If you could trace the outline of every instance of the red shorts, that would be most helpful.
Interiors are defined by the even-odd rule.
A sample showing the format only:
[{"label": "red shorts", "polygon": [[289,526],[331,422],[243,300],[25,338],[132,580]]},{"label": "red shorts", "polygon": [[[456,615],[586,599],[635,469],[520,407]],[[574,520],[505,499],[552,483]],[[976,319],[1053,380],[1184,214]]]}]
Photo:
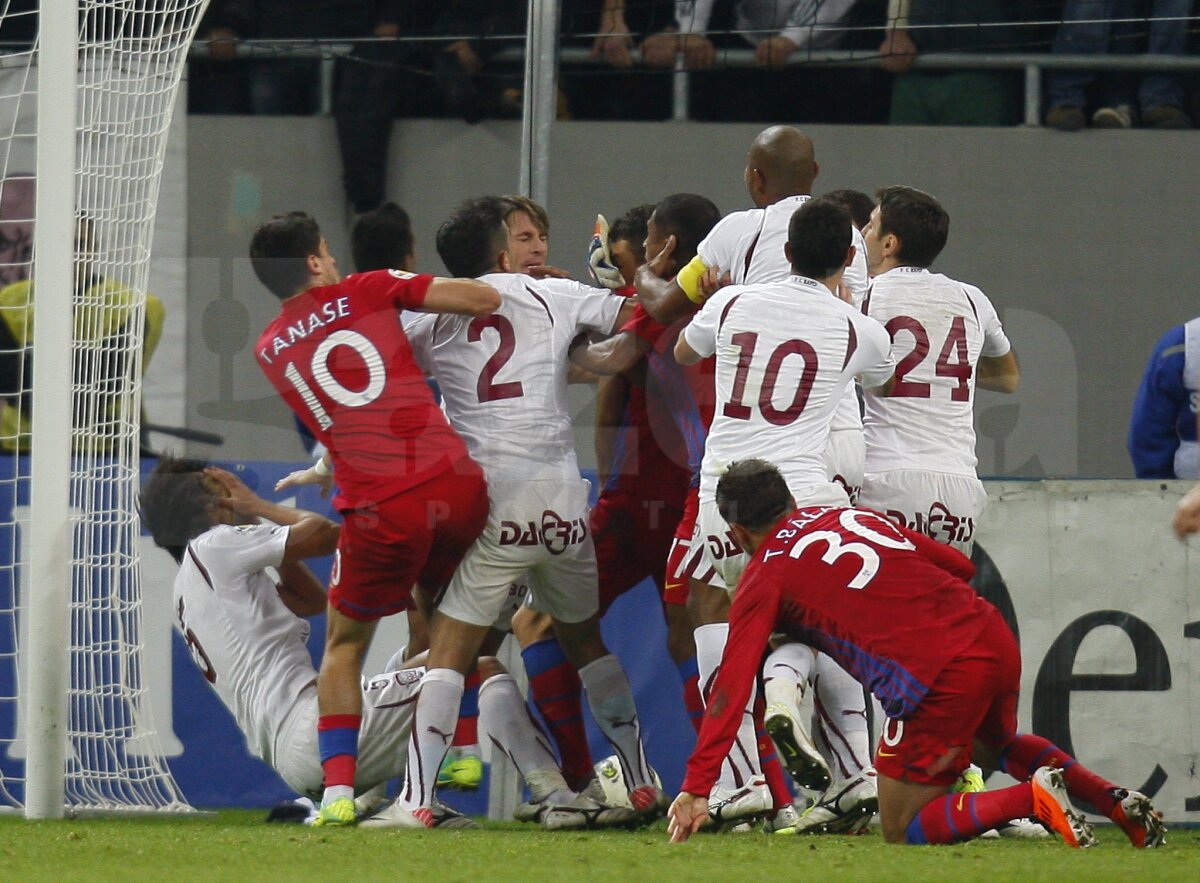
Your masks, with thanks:
[{"label": "red shorts", "polygon": [[465,553],[486,524],[489,508],[486,480],[478,465],[467,459],[423,483],[373,506],[344,511],[342,529],[330,582],[329,601],[344,616],[367,623],[413,607],[412,588],[415,582],[435,593],[448,582]]},{"label": "red shorts", "polygon": [[689,594],[689,575],[683,571],[698,514],[699,503],[698,487],[691,487],[685,500],[683,514],[676,528],[668,557],[663,594],[663,603],[678,606],[686,606]]},{"label": "red shorts", "polygon": [[878,774],[906,782],[950,786],[970,763],[972,744],[975,739],[999,750],[1016,735],[1021,663],[1017,642],[999,612],[992,609],[989,621],[971,646],[942,670],[912,716],[904,720],[886,718],[874,762]]},{"label": "red shorts", "polygon": [[599,579],[599,611],[602,616],[615,600],[648,577],[652,578],[662,594],[664,566],[671,548],[673,531],[682,513],[669,504],[618,491],[601,495],[590,516],[590,525],[594,540]]}]

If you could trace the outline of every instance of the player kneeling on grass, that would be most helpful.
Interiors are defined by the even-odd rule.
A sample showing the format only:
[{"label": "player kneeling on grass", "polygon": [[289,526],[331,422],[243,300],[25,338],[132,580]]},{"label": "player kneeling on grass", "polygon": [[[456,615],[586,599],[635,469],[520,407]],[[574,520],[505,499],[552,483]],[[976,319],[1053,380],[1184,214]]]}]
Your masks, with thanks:
[{"label": "player kneeling on grass", "polygon": [[[317,673],[306,645],[310,627],[305,617],[326,612],[326,592],[303,560],[334,553],[340,526],[321,515],[261,500],[233,473],[193,460],[163,457],[139,495],[142,517],[156,544],[169,552],[181,566],[174,584],[175,621],[199,669],[237,721],[251,751],[275,769],[291,789],[319,801],[324,783],[317,737]],[[541,818],[544,827],[559,828],[625,824],[635,818],[634,810],[601,806],[588,813],[558,807],[575,802],[545,740],[531,722],[515,681],[493,657],[480,657],[478,665],[482,680],[478,698],[481,720],[495,747],[512,758],[535,796],[549,807]],[[424,668],[410,667],[362,679],[363,709],[355,790],[359,796],[403,773],[406,748]],[[435,827],[475,827],[475,823],[435,802]]]},{"label": "player kneeling on grass", "polygon": [[[735,735],[761,656],[773,631],[786,633],[826,653],[874,693],[887,715],[876,757],[879,812],[885,839],[899,843],[950,843],[970,839],[1009,820],[1034,816],[1077,848],[1096,844],[1090,825],[1071,805],[1069,794],[1089,802],[1124,830],[1135,847],[1161,846],[1165,840],[1162,818],[1144,795],[1115,787],[1043,738],[1015,731],[1021,664],[1017,642],[998,611],[967,585],[974,568],[963,554],[865,509],[832,507],[797,508],[779,471],[763,460],[748,460],[732,465],[719,481],[715,501],[741,547],[753,556],[742,577],[730,611],[730,636],[712,696],[682,789],[668,812],[672,840],[685,841],[708,817],[707,795]],[[949,793],[974,756],[1020,780],[1012,787],[977,793]]]}]

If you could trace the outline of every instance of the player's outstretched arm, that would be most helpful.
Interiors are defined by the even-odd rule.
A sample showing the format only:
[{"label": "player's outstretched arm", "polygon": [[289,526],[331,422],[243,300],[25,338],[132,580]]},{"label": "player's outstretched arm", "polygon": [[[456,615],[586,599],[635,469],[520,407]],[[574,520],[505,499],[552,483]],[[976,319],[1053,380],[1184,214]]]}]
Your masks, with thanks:
[{"label": "player's outstretched arm", "polygon": [[425,312],[458,314],[469,316],[485,316],[491,314],[500,306],[501,296],[495,288],[477,280],[439,277],[432,280],[420,309]]},{"label": "player's outstretched arm", "polygon": [[570,353],[570,358],[573,364],[594,374],[606,376],[619,373],[635,364],[648,349],[649,345],[639,337],[630,332],[621,332],[601,341],[584,343],[573,348]]},{"label": "player's outstretched arm", "polygon": [[1200,484],[1198,484],[1192,490],[1181,499],[1177,506],[1173,522],[1173,526],[1180,539],[1186,538],[1189,534],[1200,533]]},{"label": "player's outstretched arm", "polygon": [[685,841],[702,826],[708,814],[708,798],[682,791],[675,799],[668,810],[668,833],[672,843],[680,843]]},{"label": "player's outstretched arm", "polygon": [[995,357],[981,357],[978,364],[976,384],[983,389],[1004,393],[1012,393],[1017,390],[1020,380],[1020,372],[1014,351],[1010,350],[1006,355]]},{"label": "player's outstretched arm", "polygon": [[328,498],[332,490],[334,482],[333,475],[328,458],[326,453],[311,466],[305,469],[292,472],[277,482],[274,489],[277,493],[293,487],[314,484],[320,486],[322,499]]}]

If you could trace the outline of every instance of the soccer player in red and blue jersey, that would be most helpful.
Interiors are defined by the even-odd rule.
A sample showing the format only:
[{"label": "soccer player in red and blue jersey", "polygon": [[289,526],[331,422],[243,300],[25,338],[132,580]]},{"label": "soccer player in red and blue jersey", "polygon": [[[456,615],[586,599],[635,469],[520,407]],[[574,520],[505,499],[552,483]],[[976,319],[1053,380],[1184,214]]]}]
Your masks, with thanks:
[{"label": "soccer player in red and blue jersey", "polygon": [[259,365],[281,396],[329,452],[340,491],[333,501],[344,520],[330,586],[326,644],[318,681],[320,753],[326,781],[320,821],[330,825],[354,822],[353,789],[362,706],[359,678],[377,619],[412,607],[412,586],[418,583],[433,595],[443,587],[488,519],[487,485],[482,472],[435,403],[398,319],[400,309],[487,316],[500,305],[500,294],[491,286],[472,280],[441,279],[389,269],[342,277],[315,220],[305,213],[295,212],[273,218],[254,233],[249,252],[256,276],[281,302],[280,312],[259,337],[255,352]]},{"label": "soccer player in red and blue jersey", "polygon": [[[1068,794],[1088,801],[1125,831],[1135,847],[1162,846],[1166,827],[1146,796],[1114,786],[1041,737],[1017,732],[1016,712],[1021,666],[1017,642],[999,612],[967,585],[974,568],[963,554],[866,509],[817,507],[797,510],[782,475],[768,462],[752,459],[733,464],[719,482],[715,497],[740,546],[753,556],[742,577],[730,611],[730,637],[695,751],[689,759],[682,791],[669,809],[672,840],[685,841],[708,817],[708,793],[734,737],[770,634],[780,631],[826,653],[874,693],[887,715],[876,757],[879,810],[884,837],[890,842],[949,843],[969,839],[1010,820],[1035,816],[1076,848],[1097,842],[1086,819],[1072,807]],[[977,793],[949,793],[974,754],[1019,780],[1013,787]]]}]

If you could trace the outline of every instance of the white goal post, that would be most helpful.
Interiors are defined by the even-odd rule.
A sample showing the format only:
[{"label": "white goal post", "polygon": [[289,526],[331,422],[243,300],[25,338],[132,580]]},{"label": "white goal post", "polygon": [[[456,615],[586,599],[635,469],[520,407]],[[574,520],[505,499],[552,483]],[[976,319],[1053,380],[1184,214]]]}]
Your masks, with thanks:
[{"label": "white goal post", "polygon": [[147,292],[151,238],[167,135],[187,52],[208,0],[0,0],[0,809],[23,810],[28,818],[60,818],[65,812],[190,809],[163,759],[144,682],[137,510],[141,429],[141,375],[161,331],[162,307]]}]

